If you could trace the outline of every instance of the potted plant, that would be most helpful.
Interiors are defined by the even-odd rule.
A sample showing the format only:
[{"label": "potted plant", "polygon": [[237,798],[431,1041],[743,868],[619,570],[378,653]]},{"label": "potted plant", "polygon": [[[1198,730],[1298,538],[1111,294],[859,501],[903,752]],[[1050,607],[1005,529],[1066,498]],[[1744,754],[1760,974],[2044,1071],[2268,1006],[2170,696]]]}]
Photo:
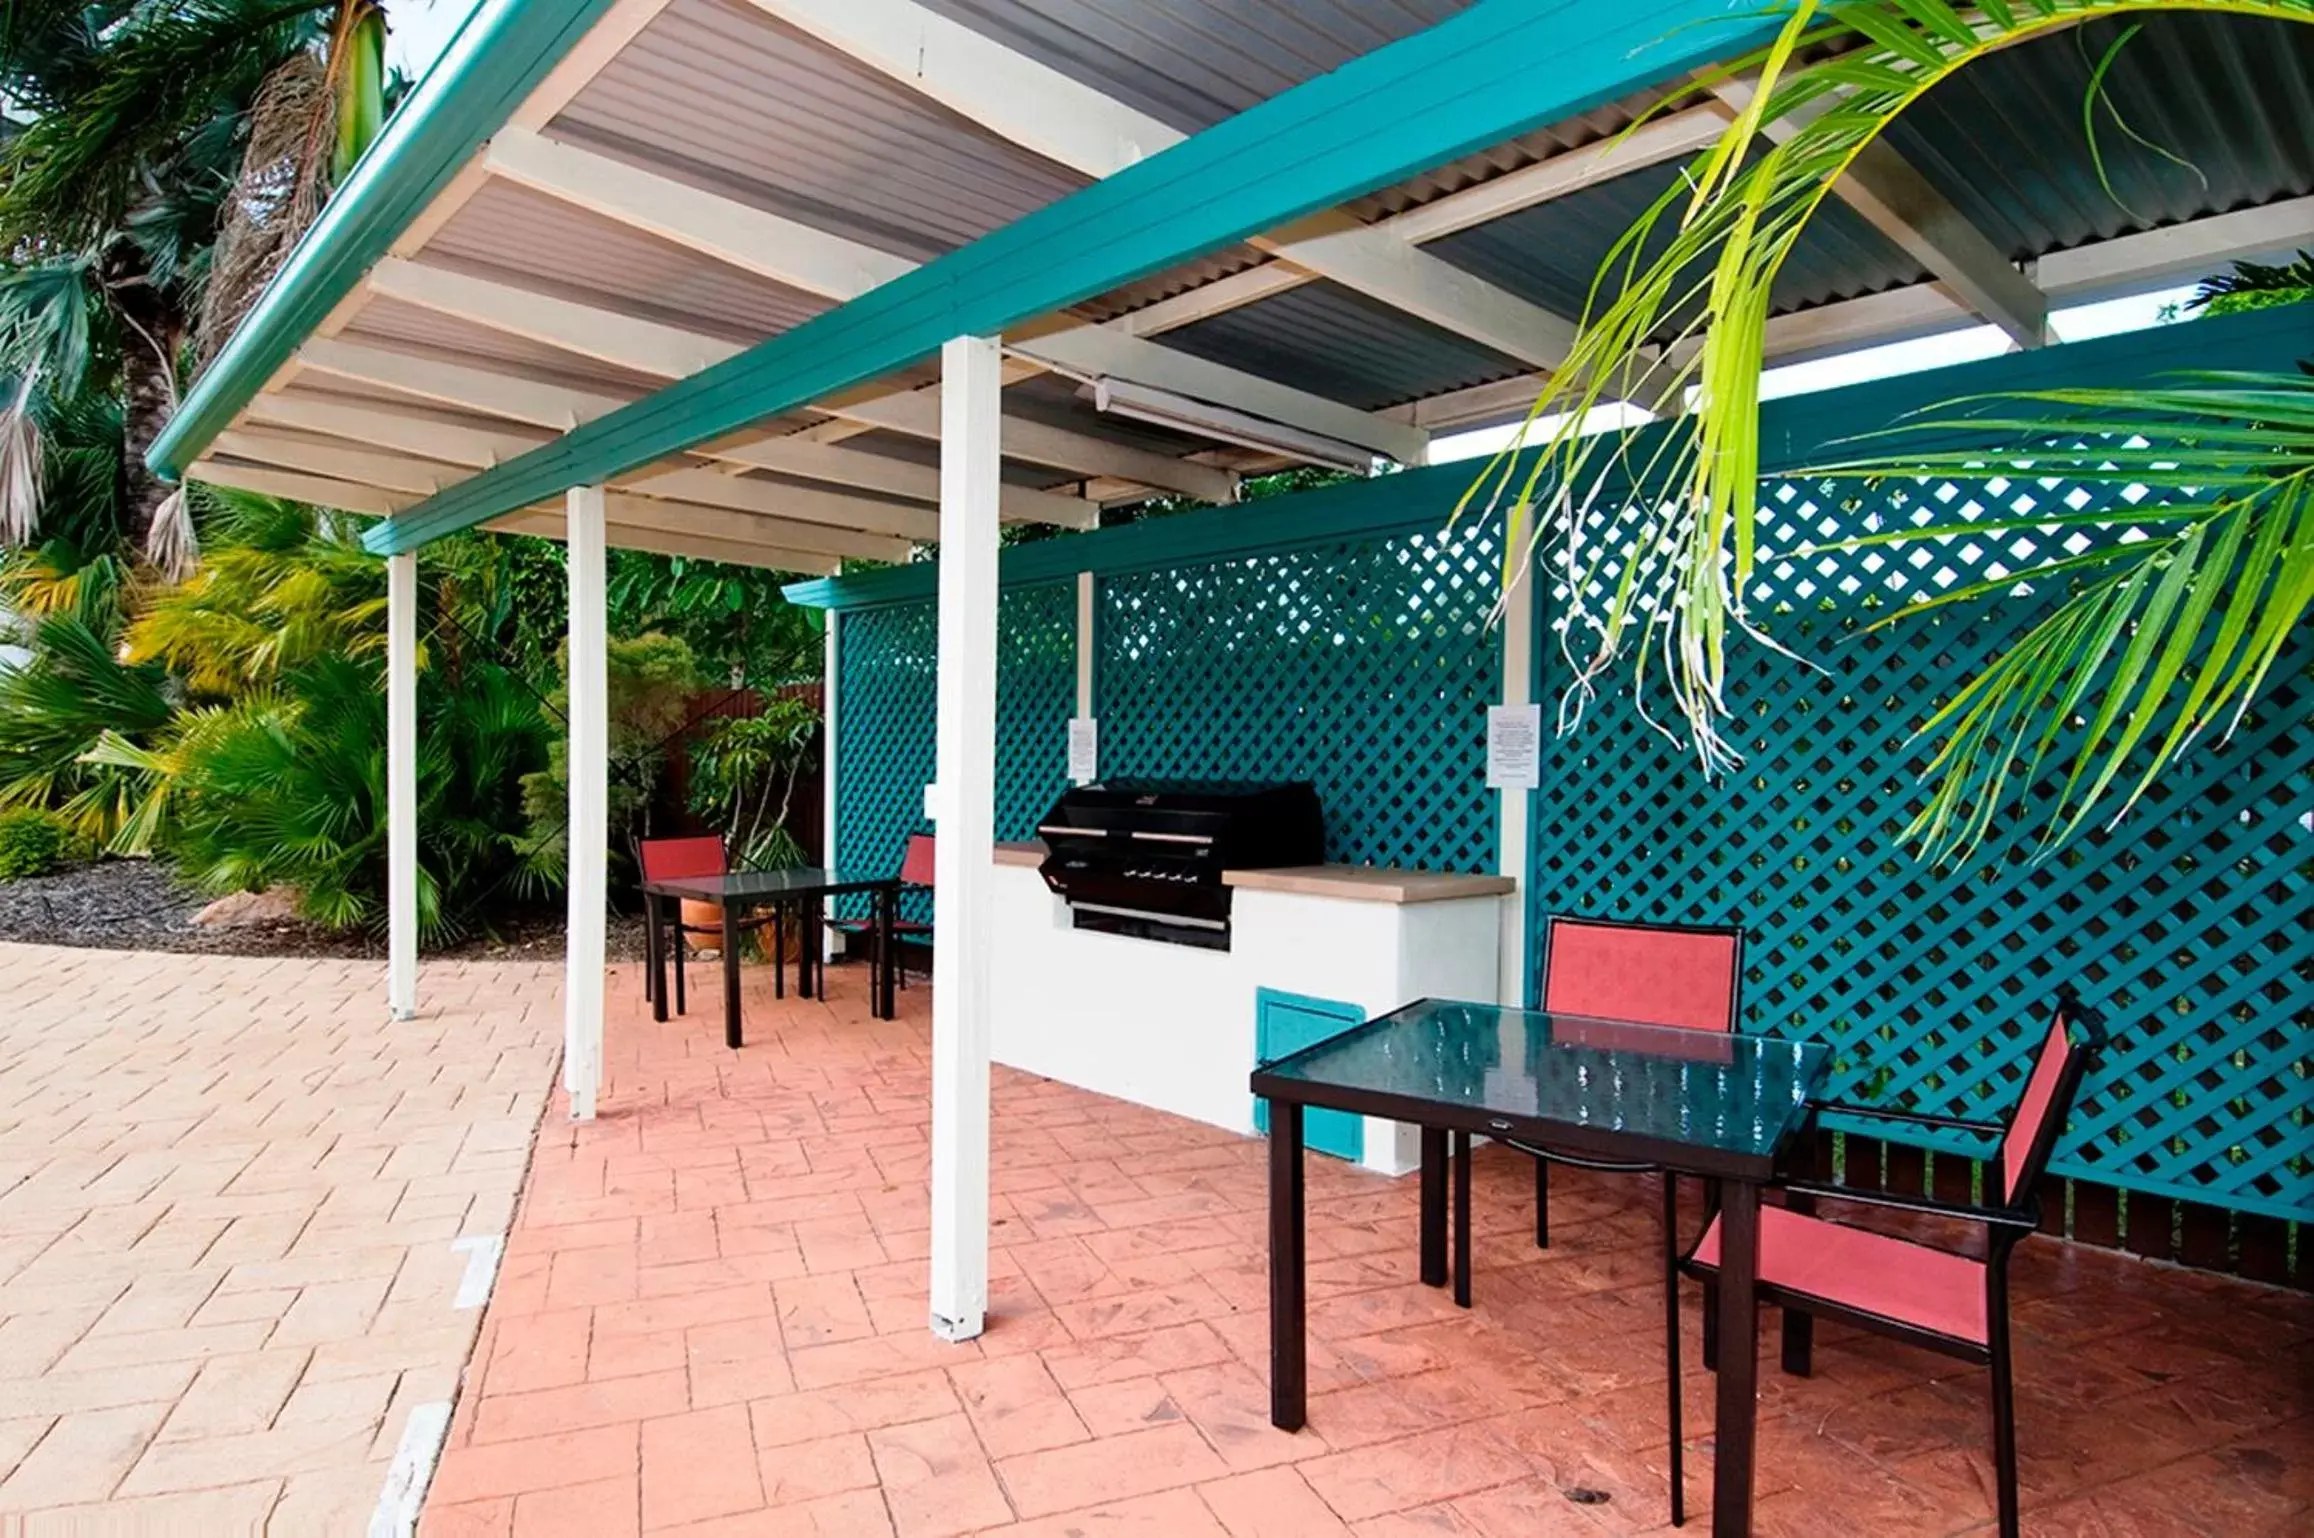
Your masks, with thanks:
[{"label": "potted plant", "polygon": [[[787,824],[798,779],[808,767],[820,719],[818,711],[802,700],[775,697],[755,716],[720,719],[690,748],[690,809],[724,830],[734,868],[777,870],[803,865],[806,855]],[[685,900],[681,919],[685,925],[721,927],[721,905]],[[790,936],[789,947],[800,952],[802,935]]]}]

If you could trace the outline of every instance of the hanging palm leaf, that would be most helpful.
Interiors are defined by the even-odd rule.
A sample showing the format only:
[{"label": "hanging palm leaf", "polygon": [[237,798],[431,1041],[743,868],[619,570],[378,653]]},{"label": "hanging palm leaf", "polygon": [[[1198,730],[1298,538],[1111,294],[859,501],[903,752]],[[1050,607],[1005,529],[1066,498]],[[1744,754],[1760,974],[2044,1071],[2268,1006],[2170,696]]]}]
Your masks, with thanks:
[{"label": "hanging palm leaf", "polygon": [[[1900,114],[1956,72],[1999,50],[2096,19],[2178,9],[2314,23],[2314,0],[1987,0],[1967,12],[1943,0],[1793,1],[1776,42],[1709,77],[1742,107],[1726,134],[1626,231],[1603,262],[1572,349],[1526,420],[1541,450],[1522,469],[1515,443],[1489,464],[1463,501],[1510,510],[1509,562],[1531,561],[1541,540],[1554,540],[1570,608],[1561,635],[1575,681],[1561,719],[1571,722],[1606,676],[1624,668],[1641,701],[1663,689],[1705,769],[1718,773],[1738,761],[1723,733],[1728,643],[1738,636],[1764,641],[1743,605],[1758,560],[1759,390],[1774,281],[1831,190]],[[2237,712],[2264,675],[2257,664],[2304,611],[2310,526],[2303,480],[2290,477],[2290,445],[2277,444],[2271,412],[2305,410],[2304,396],[2232,381],[2222,396],[2127,397],[2132,421],[2169,403],[2202,415],[2198,441],[2224,441],[2228,478],[2196,483],[2215,499],[2174,538],[2118,547],[2075,601],[2024,637],[1932,725],[1960,734],[1935,765],[1941,788],[1919,832],[1943,848],[1981,834],[2012,774],[2038,766],[2056,721],[2102,686],[2106,703],[2072,769],[2060,831],[2077,828],[2160,718],[2179,722],[2157,740],[2156,771],[2230,706]],[[1685,414],[1659,434],[1583,436],[1589,411],[1622,400],[1685,402]],[[2241,666],[2189,669],[2203,629],[2240,620]],[[2041,566],[2038,580],[2060,582],[2088,568]],[[2278,564],[2257,582],[2242,567],[2260,555]],[[2076,401],[2090,413],[2120,411],[2122,400]],[[2232,413],[2222,435],[2209,418]]]}]

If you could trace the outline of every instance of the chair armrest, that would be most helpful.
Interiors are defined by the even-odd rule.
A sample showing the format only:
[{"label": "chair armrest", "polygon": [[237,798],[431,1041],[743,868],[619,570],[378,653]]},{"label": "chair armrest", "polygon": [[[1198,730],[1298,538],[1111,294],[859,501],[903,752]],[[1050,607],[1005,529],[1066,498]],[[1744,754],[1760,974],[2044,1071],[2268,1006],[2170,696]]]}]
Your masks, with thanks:
[{"label": "chair armrest", "polygon": [[2000,1124],[1931,1114],[1866,1103],[1820,1100],[1811,1103],[1817,1113],[1830,1112],[1885,1120],[1937,1129],[1961,1131],[1997,1138],[2005,1135],[2007,1129]]},{"label": "chair armrest", "polygon": [[1883,1191],[1868,1191],[1824,1182],[1804,1181],[1784,1181],[1774,1188],[1787,1193],[1901,1211],[1979,1222],[1987,1225],[2033,1231],[2039,1227],[2037,1214],[2019,1209],[1944,1202],[1930,1198]]}]

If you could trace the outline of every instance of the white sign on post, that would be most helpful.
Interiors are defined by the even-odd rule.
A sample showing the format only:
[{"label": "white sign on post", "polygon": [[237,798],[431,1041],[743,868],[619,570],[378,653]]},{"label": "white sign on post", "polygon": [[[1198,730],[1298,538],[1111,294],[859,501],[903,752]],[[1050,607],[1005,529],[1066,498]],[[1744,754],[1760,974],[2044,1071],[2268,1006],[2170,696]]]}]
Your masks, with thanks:
[{"label": "white sign on post", "polygon": [[1542,708],[1539,704],[1489,706],[1488,713],[1486,784],[1491,789],[1538,789]]},{"label": "white sign on post", "polygon": [[1098,779],[1098,724],[1096,719],[1088,717],[1072,717],[1068,723],[1067,742],[1067,776],[1071,782],[1079,785],[1091,783]]}]

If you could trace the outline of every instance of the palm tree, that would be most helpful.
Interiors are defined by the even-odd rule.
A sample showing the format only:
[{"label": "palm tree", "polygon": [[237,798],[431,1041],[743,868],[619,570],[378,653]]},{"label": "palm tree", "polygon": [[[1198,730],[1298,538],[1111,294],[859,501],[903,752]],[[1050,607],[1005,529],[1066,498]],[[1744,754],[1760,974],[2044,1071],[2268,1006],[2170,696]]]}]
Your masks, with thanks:
[{"label": "palm tree", "polygon": [[39,422],[49,406],[94,391],[121,402],[120,535],[179,574],[190,556],[183,502],[145,468],[144,453],[174,409],[220,229],[238,212],[253,107],[271,78],[330,53],[306,181],[344,170],[374,132],[382,112],[382,13],[368,0],[12,0],[0,14],[0,98],[11,116],[0,152],[0,516],[0,544],[26,543],[38,519]]},{"label": "palm tree", "polygon": [[[1542,448],[1522,475],[1512,447],[1493,460],[1463,500],[1510,508],[1510,561],[1530,560],[1541,539],[1561,540],[1567,565],[1575,710],[1610,670],[1628,667],[1635,691],[1666,689],[1706,771],[1723,773],[1738,760],[1722,734],[1730,638],[1765,639],[1744,608],[1758,560],[1759,396],[1771,287],[1810,219],[1852,163],[1906,108],[1953,74],[2005,47],[2097,19],[2172,8],[2314,23],[2314,0],[1981,0],[1965,12],[1949,0],[1793,0],[1777,41],[1714,75],[1753,85],[1748,104],[1722,138],[1621,237],[1603,264],[1574,346],[1527,418]],[[2170,487],[2161,535],[2040,563],[1938,598],[1938,606],[2032,584],[2074,585],[2070,600],[2024,633],[1921,729],[1947,735],[1930,769],[1940,783],[1913,831],[1935,852],[1973,845],[2022,771],[2026,783],[2080,712],[2092,716],[2050,823],[2052,839],[2072,833],[2123,779],[2125,758],[2150,746],[2137,791],[2184,751],[2238,722],[2314,597],[2314,384],[2292,375],[2192,379],[2158,392],[2064,391],[2019,398],[2007,417],[1970,415],[1970,432],[2017,435],[2018,453],[1887,454],[1802,474],[1997,479],[2019,468]],[[1653,435],[1583,437],[1585,415],[1611,399],[1679,400],[1689,409]],[[1644,490],[1636,516],[1604,540],[1586,532],[1601,497],[1619,484]],[[1983,524],[1912,528],[1887,540],[1928,541],[1988,530]],[[2239,285],[2269,292],[2293,286],[2287,269]],[[1896,623],[1933,607],[1917,602],[1891,617]]]}]

